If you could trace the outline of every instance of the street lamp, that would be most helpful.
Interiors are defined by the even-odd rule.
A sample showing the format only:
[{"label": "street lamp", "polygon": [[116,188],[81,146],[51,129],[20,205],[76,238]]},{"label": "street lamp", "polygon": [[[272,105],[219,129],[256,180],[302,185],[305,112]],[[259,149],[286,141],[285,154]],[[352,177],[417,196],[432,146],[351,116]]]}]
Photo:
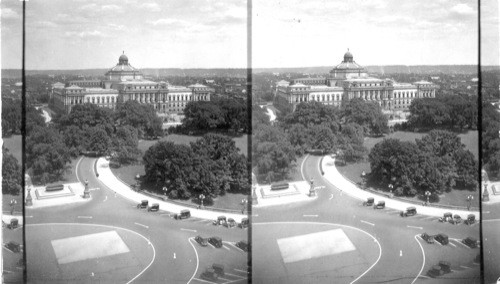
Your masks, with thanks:
[{"label": "street lamp", "polygon": [[203,207],[204,206],[203,202],[205,198],[205,195],[204,194],[200,194],[199,196],[200,204],[199,208]]},{"label": "street lamp", "polygon": [[86,179],[84,183],[85,185],[84,194],[83,198],[90,198],[90,191],[88,185],[89,183],[87,179]]},{"label": "street lamp", "polygon": [[393,193],[393,186],[394,185],[390,184],[388,186],[390,192],[390,196],[392,199]]},{"label": "street lamp", "polygon": [[431,192],[429,191],[425,191],[426,200],[426,204],[428,207],[429,203],[429,197],[431,196]]},{"label": "street lamp", "polygon": [[248,202],[248,200],[246,199],[242,199],[241,203],[242,205],[242,214],[243,214],[245,209]]},{"label": "street lamp", "polygon": [[485,181],[484,185],[484,189],[482,201],[489,201],[489,194],[487,188],[487,184]]},{"label": "street lamp", "polygon": [[472,199],[473,201],[473,197],[472,195],[468,195],[467,198],[467,209],[470,210]]}]

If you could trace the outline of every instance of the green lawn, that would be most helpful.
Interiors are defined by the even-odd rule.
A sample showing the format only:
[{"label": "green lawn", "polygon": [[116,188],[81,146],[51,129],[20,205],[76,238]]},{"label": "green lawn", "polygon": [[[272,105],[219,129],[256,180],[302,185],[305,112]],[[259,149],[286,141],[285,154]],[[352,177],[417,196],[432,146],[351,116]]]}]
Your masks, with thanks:
[{"label": "green lawn", "polygon": [[[123,166],[117,169],[115,168],[111,168],[112,172],[119,178],[126,183],[131,185],[136,183],[135,176],[138,175],[144,175],[145,173],[144,167],[141,159],[141,163],[134,165]],[[242,209],[241,200],[248,197],[248,195],[228,193],[225,196],[221,196],[214,200],[214,203],[213,207],[220,208],[240,210]],[[198,136],[191,136],[175,134],[172,134],[160,139],[162,141],[171,141],[178,144],[188,144],[202,137]],[[241,135],[243,136],[233,138],[237,147],[240,149],[241,153],[247,155],[247,147],[248,143],[247,139],[248,135]],[[158,140],[139,140],[139,149],[144,153],[150,147],[158,142]],[[149,187],[145,185],[140,187],[145,190],[153,190]],[[193,204],[190,200],[185,203]]]},{"label": "green lawn", "polygon": [[[478,208],[479,204],[479,193],[466,190],[454,190],[441,196],[440,197],[440,204],[459,206],[467,206],[466,197],[469,195],[474,195],[474,200],[471,205]],[[364,170],[367,174],[371,172],[369,161],[360,162],[346,165],[341,164],[337,164],[337,168],[341,174],[352,181],[357,183],[362,181],[361,174]],[[470,150],[474,154],[477,159],[478,155],[478,131],[470,131],[467,133],[459,135],[461,139],[462,143],[466,145],[466,149]],[[384,137],[387,138],[392,138],[399,139],[403,141],[410,141],[414,142],[416,138],[420,138],[426,134],[424,133],[402,132],[396,132]],[[370,151],[375,144],[383,140],[385,138],[372,138],[370,137],[365,139],[365,146]],[[414,197],[413,200],[418,201],[418,197]]]},{"label": "green lawn", "polygon": [[3,144],[16,159],[18,160],[19,164],[21,164],[22,156],[22,139],[21,135],[11,135],[13,136],[7,138],[3,138]]}]

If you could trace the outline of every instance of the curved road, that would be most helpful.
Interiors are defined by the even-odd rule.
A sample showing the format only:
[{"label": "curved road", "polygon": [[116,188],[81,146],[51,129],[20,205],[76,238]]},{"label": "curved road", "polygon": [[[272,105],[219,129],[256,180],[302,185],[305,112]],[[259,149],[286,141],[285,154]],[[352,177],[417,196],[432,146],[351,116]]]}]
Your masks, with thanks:
[{"label": "curved road", "polygon": [[[77,178],[81,181],[88,180],[90,188],[100,188],[91,192],[91,201],[82,203],[63,205],[55,207],[34,209],[27,209],[26,245],[28,251],[36,250],[29,248],[31,242],[39,237],[30,233],[30,224],[57,223],[70,223],[93,224],[112,226],[123,228],[139,233],[147,238],[156,252],[154,260],[150,267],[134,281],[138,283],[197,283],[197,278],[205,266],[212,265],[202,260],[212,261],[210,255],[219,254],[220,263],[226,264],[226,271],[235,269],[247,271],[247,255],[230,244],[247,239],[247,231],[236,228],[229,229],[213,226],[209,220],[189,219],[179,221],[173,219],[168,212],[149,212],[135,208],[136,204],[115,194],[111,189],[105,187],[95,176],[93,168],[96,158],[82,158],[76,169]],[[200,250],[197,243],[192,243],[189,239],[197,235],[205,237],[218,236],[229,243],[222,249],[212,248]],[[246,275],[236,274],[240,278],[228,279],[236,283],[245,283]],[[38,256],[28,254],[28,266],[31,260],[35,261]],[[36,272],[28,268],[28,276],[36,277]],[[94,276],[88,275],[88,280]],[[223,260],[227,256],[228,262]],[[217,283],[224,283],[223,279]]]},{"label": "curved road", "polygon": [[[474,283],[474,279],[478,278],[479,268],[473,262],[474,257],[479,253],[478,249],[469,249],[456,240],[451,241],[451,245],[446,246],[425,244],[420,238],[415,236],[425,232],[430,234],[445,233],[451,238],[460,239],[471,236],[479,240],[479,226],[454,225],[437,222],[436,218],[419,215],[405,218],[400,217],[398,212],[390,209],[376,210],[371,207],[364,207],[361,200],[352,199],[321,177],[318,166],[322,157],[310,156],[305,160],[304,171],[305,180],[314,179],[315,186],[325,186],[318,190],[318,198],[305,202],[280,206],[254,209],[252,222],[256,224],[260,223],[293,221],[334,223],[347,225],[361,229],[374,236],[380,243],[382,250],[380,259],[375,266],[356,282],[361,283],[416,283],[429,281],[427,277],[418,275],[425,275],[427,270],[441,260],[450,261],[455,272],[446,276],[462,273],[461,279],[453,279],[451,283]],[[257,231],[257,226],[254,226],[253,241],[255,246],[259,246],[259,240],[273,238],[265,233]],[[329,283],[330,278],[323,283]]]}]

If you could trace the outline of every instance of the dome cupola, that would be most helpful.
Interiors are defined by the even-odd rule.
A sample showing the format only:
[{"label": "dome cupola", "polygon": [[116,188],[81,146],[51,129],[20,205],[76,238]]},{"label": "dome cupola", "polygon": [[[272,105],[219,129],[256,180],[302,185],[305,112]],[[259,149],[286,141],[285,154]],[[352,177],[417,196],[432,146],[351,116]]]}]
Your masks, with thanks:
[{"label": "dome cupola", "polygon": [[123,53],[119,58],[119,65],[127,65],[128,63],[128,57],[124,54],[124,50]]},{"label": "dome cupola", "polygon": [[350,53],[349,48],[348,50],[344,55],[344,62],[353,62],[353,55]]}]

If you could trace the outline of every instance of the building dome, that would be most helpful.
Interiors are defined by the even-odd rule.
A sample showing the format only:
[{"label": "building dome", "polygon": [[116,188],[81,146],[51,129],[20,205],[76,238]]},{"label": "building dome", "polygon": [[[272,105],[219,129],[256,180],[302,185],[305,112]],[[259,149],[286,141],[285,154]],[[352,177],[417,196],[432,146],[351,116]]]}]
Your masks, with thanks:
[{"label": "building dome", "polygon": [[123,53],[119,58],[119,64],[128,64],[128,57]]},{"label": "building dome", "polygon": [[351,54],[349,50],[344,54],[344,62],[353,62],[353,55]]}]

